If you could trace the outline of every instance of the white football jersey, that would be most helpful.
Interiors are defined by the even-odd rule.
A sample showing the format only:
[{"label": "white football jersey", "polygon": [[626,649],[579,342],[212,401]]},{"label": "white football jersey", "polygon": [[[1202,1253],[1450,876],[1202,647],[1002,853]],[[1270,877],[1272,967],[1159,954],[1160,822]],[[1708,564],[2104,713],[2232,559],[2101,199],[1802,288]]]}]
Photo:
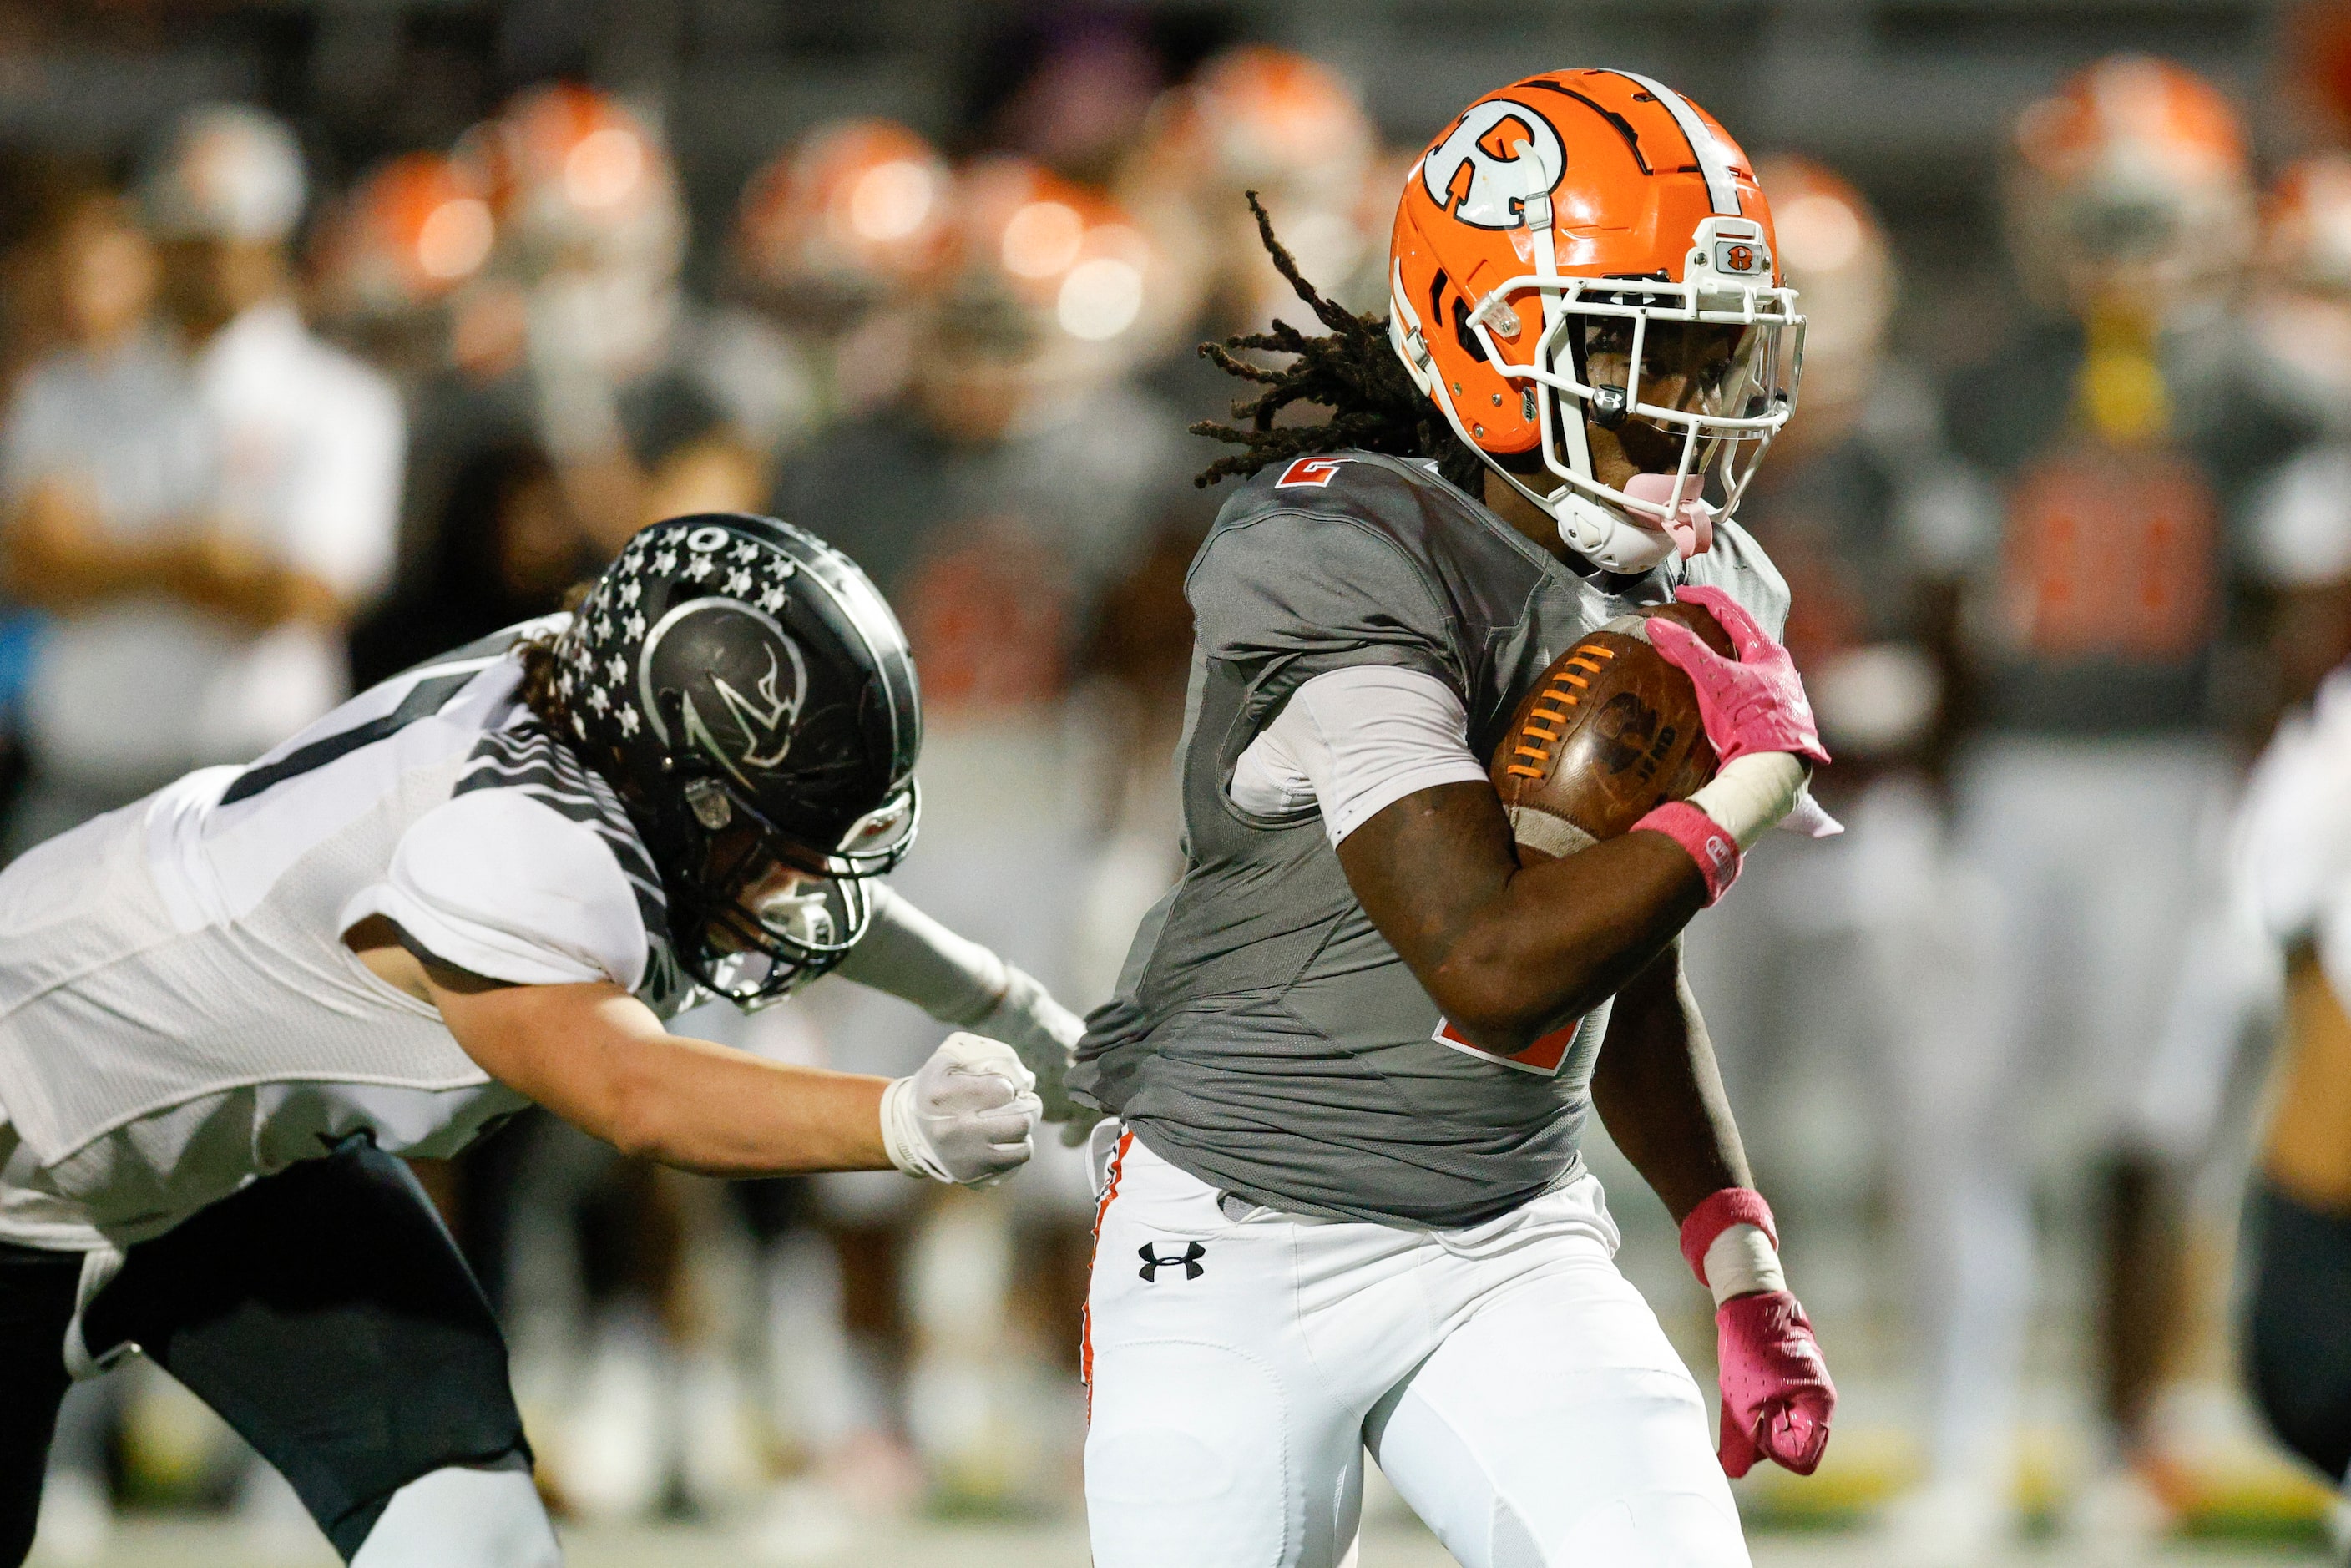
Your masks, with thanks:
[{"label": "white football jersey", "polygon": [[392,1153],[447,1156],[523,1104],[459,1049],[434,1009],[379,979],[344,943],[343,932],[370,915],[391,918],[413,946],[462,969],[522,985],[612,980],[670,1017],[697,996],[670,949],[660,876],[611,786],[553,737],[519,700],[519,638],[560,631],[563,616],[517,627],[366,691],[249,767],[207,768],[34,850],[0,873],[0,1239],[69,1249],[139,1241],[254,1180],[363,1132]]}]

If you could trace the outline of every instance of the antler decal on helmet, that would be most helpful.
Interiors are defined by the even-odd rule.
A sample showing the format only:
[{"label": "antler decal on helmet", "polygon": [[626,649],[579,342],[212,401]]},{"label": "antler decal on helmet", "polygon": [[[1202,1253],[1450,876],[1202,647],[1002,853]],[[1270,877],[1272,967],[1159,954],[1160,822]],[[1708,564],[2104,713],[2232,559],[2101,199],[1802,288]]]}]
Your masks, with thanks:
[{"label": "antler decal on helmet", "polygon": [[[791,669],[791,690],[788,695],[778,691],[785,664],[772,645],[766,651],[769,668],[756,685],[757,698],[746,698],[725,677],[714,674],[711,685],[747,741],[740,760],[744,768],[768,768],[780,765],[791,747],[793,728],[806,696],[805,667],[799,650],[778,632]],[[762,750],[759,737],[764,731],[773,749]]]}]

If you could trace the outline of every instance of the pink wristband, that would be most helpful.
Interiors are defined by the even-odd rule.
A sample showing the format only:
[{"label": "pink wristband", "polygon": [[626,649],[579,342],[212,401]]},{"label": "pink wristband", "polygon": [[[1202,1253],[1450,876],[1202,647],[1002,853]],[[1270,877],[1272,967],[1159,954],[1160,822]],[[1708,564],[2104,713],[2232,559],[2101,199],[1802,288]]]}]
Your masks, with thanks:
[{"label": "pink wristband", "polygon": [[1684,848],[1700,871],[1707,888],[1706,904],[1715,904],[1739,875],[1741,855],[1735,840],[1700,809],[1681,800],[1659,806],[1636,821],[1629,831],[1649,831],[1667,836]]},{"label": "pink wristband", "polygon": [[1680,1250],[1702,1285],[1708,1284],[1703,1261],[1709,1248],[1724,1230],[1737,1224],[1755,1225],[1777,1249],[1776,1226],[1768,1205],[1761,1194],[1750,1188],[1736,1187],[1718,1190],[1703,1200],[1683,1221],[1680,1229]]}]

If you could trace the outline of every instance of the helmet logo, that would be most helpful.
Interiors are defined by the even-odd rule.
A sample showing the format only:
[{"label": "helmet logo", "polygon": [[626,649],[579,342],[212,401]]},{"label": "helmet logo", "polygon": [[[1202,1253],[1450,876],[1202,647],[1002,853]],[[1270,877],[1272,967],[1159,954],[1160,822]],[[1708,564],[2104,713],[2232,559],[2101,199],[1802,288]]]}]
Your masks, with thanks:
[{"label": "helmet logo", "polygon": [[[749,789],[761,787],[753,775],[779,767],[789,754],[809,692],[805,655],[775,619],[752,604],[714,595],[672,608],[647,633],[640,659],[641,698],[661,745],[698,749]],[[672,716],[680,722],[684,734],[670,734]]]},{"label": "helmet logo", "polygon": [[[765,650],[768,668],[757,681],[755,696],[747,698],[723,676],[713,674],[711,686],[747,743],[740,760],[745,768],[770,768],[782,762],[790,747],[793,728],[805,698],[805,675],[796,649],[786,643],[785,650],[792,654],[791,692],[780,691],[784,673],[774,645]],[[762,750],[760,737],[763,732],[771,749]]]},{"label": "helmet logo", "polygon": [[1510,99],[1495,99],[1475,104],[1447,136],[1423,161],[1420,176],[1431,200],[1466,224],[1496,231],[1520,227],[1529,222],[1525,209],[1531,200],[1546,194],[1561,181],[1566,168],[1565,152],[1556,129],[1536,110]]}]

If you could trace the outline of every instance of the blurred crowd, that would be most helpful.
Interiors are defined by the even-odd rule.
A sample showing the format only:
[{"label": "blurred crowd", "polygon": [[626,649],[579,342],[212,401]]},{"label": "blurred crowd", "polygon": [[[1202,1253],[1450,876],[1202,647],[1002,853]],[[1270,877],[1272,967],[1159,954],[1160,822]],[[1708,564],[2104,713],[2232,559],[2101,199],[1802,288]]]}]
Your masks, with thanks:
[{"label": "blurred crowd", "polygon": [[[1382,309],[1394,197],[1418,147],[1385,146],[1350,81],[1303,55],[1247,44],[1176,68],[1116,27],[1061,35],[954,158],[908,126],[869,117],[818,125],[750,178],[705,265],[655,115],[577,82],[531,86],[462,136],[318,189],[293,127],[247,103],[179,114],[128,166],[12,162],[14,230],[0,260],[0,657],[10,854],[202,764],[249,758],[366,684],[559,602],[641,525],[694,510],[769,510],[842,546],[873,575],[907,626],[925,688],[923,841],[897,877],[915,902],[1088,1007],[1106,997],[1135,923],[1179,867],[1170,766],[1190,650],[1183,573],[1218,498],[1191,485],[1236,385],[1193,350],[1295,310],[1242,200],[1255,190],[1305,275],[1355,309]],[[1809,324],[1798,412],[1740,508],[1794,589],[1788,636],[1837,759],[1817,788],[1849,832],[1759,852],[1743,890],[1691,930],[1691,967],[1756,1165],[1850,1404],[1823,1479],[1917,1561],[1970,1562],[2031,1509],[2105,1539],[2153,1534],[2276,1473],[2233,1389],[2228,1272],[2285,971],[2231,892],[2231,820],[2248,763],[2351,653],[2351,26],[2322,11],[2293,45],[2313,62],[2305,112],[2283,132],[2184,68],[2146,57],[2096,62],[2014,117],[2000,195],[2018,307],[1950,367],[1893,350],[1904,269],[1868,200],[1834,169],[1788,152],[1758,163]],[[836,1552],[870,1515],[926,1505],[998,1514],[1070,1506],[1083,1413],[1074,1367],[1092,1210],[1079,1155],[1054,1145],[1001,1192],[934,1192],[890,1174],[726,1185],[652,1170],[534,1114],[427,1180],[504,1314],[547,1490],[582,1518],[692,1511],[743,1521],[752,1552],[779,1563]],[[41,1551],[59,1563],[93,1554],[124,1499],[206,1500],[298,1535],[299,1509],[162,1375],[141,1364],[75,1392],[53,1462]],[[905,1006],[832,980],[753,1019],[705,1011],[678,1027],[758,1051],[890,1074],[911,1071],[940,1032]],[[1632,1248],[1670,1246],[1620,1173]],[[2050,1368],[2082,1443],[2048,1454]]]}]

